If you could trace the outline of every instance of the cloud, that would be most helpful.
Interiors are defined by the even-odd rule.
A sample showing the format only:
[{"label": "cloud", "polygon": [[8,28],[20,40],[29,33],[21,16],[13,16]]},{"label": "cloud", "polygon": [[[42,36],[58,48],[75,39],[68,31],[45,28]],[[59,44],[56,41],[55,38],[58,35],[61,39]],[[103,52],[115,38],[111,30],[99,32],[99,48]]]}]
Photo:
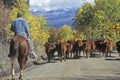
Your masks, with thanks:
[{"label": "cloud", "polygon": [[30,0],[30,5],[31,7],[35,7],[40,8],[46,10],[52,10],[60,8],[62,9],[63,8],[69,8],[82,6],[85,2],[89,2],[93,4],[94,4],[94,0]]}]

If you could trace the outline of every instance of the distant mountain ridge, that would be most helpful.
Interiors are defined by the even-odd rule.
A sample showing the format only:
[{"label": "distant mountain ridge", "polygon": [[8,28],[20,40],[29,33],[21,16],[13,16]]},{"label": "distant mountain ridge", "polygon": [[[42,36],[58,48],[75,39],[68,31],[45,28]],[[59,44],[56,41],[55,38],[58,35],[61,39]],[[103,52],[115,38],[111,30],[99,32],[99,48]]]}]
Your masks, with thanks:
[{"label": "distant mountain ridge", "polygon": [[66,8],[64,9],[50,10],[49,11],[38,9],[34,8],[36,9],[31,9],[30,11],[32,15],[38,15],[43,14],[45,18],[48,22],[48,26],[53,26],[57,28],[59,28],[63,25],[65,24],[71,26],[73,29],[72,22],[74,21],[72,21],[75,11],[76,13],[76,8]]}]

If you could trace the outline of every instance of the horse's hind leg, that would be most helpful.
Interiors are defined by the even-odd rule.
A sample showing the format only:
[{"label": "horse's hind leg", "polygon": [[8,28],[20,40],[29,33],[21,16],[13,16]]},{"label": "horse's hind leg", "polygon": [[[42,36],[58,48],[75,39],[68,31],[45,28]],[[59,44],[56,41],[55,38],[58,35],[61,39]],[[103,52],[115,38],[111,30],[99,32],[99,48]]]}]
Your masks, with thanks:
[{"label": "horse's hind leg", "polygon": [[21,71],[20,69],[20,75],[19,79],[23,79],[23,73],[24,71],[27,58],[28,57],[23,57],[25,58],[18,58],[18,60],[20,67]]},{"label": "horse's hind leg", "polygon": [[12,76],[14,79],[15,75],[15,59],[13,59],[11,60],[12,70]]}]

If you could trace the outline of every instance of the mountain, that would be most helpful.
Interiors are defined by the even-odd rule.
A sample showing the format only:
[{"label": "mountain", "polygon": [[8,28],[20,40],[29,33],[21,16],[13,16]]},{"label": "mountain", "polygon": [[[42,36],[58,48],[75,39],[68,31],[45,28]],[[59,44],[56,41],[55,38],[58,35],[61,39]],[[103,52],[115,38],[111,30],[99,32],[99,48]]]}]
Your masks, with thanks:
[{"label": "mountain", "polygon": [[43,14],[45,18],[48,22],[48,26],[53,26],[59,28],[63,25],[65,24],[71,26],[73,29],[72,24],[73,21],[72,21],[75,11],[76,13],[76,8],[68,8],[64,9],[50,10],[48,11],[35,8],[36,9],[31,9],[30,11],[32,15],[37,15],[35,16],[42,14]]}]

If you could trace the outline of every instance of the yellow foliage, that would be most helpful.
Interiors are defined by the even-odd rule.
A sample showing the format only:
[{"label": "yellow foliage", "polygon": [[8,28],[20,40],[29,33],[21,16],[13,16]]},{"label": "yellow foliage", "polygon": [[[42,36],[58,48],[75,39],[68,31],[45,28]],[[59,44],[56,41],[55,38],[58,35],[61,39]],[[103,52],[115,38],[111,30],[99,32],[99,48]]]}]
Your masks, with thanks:
[{"label": "yellow foliage", "polygon": [[10,18],[12,22],[15,18],[16,20],[16,16],[19,11],[21,11],[23,13],[23,17],[28,23],[30,30],[30,36],[35,44],[38,45],[43,45],[46,41],[47,43],[47,41],[49,37],[48,31],[47,33],[46,31],[45,33],[44,28],[47,23],[47,22],[44,18],[44,16],[40,15],[40,17],[38,17],[38,18],[30,14],[29,9],[28,11],[28,6],[26,5],[25,0],[19,0],[19,2],[14,4],[18,7],[14,7],[11,11],[10,16]]},{"label": "yellow foliage", "polygon": [[71,27],[67,25],[63,25],[60,30],[59,36],[60,34],[60,40],[65,40],[66,41],[71,39],[72,38],[71,35],[72,37],[72,32]]},{"label": "yellow foliage", "polygon": [[120,0],[117,0],[118,3],[120,3]]},{"label": "yellow foliage", "polygon": [[73,39],[76,40],[83,40],[84,38],[84,37],[83,33],[75,30],[73,32]]}]

